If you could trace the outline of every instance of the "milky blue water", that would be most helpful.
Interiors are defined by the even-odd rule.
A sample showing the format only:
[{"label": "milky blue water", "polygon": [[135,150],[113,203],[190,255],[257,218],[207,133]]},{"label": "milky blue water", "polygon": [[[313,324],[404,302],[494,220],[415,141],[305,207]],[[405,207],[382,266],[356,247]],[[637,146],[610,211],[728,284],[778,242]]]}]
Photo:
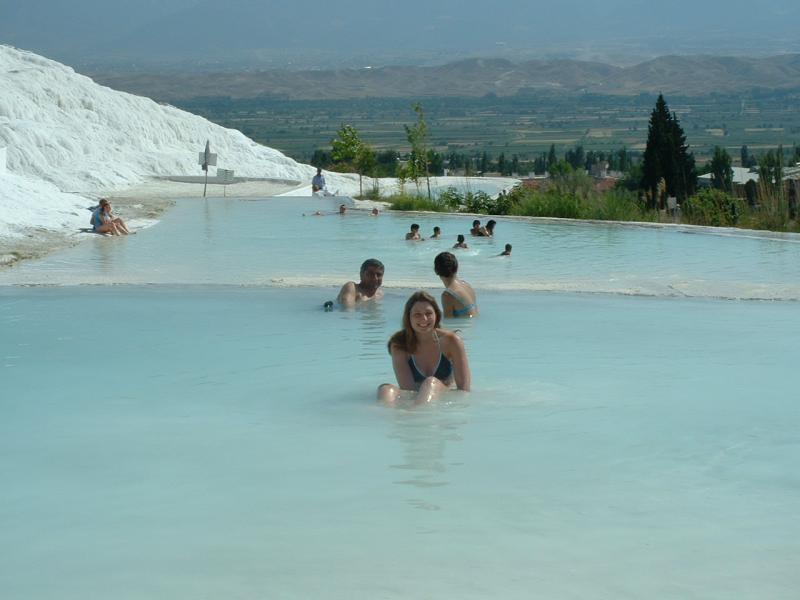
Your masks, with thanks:
[{"label": "milky blue water", "polygon": [[[311,286],[339,287],[343,281],[357,276],[360,262],[372,255],[386,263],[386,286],[406,288],[441,285],[432,270],[433,256],[455,244],[457,234],[466,234],[470,249],[459,251],[462,276],[477,287],[501,290],[597,292],[665,296],[789,299],[800,300],[800,236],[788,233],[783,240],[758,237],[754,233],[723,230],[723,235],[706,235],[693,228],[664,228],[504,219],[499,217],[495,238],[474,238],[468,235],[474,217],[433,214],[370,217],[367,211],[350,211],[347,215],[305,216],[318,211],[329,213],[338,206],[338,200],[273,199],[250,201],[220,198],[211,200],[185,200],[167,213],[159,225],[130,238],[117,239],[85,234],[88,242],[64,252],[0,272],[0,283],[61,284],[92,283],[160,283]],[[429,237],[435,225],[441,227],[444,238],[423,243],[403,241],[411,223],[420,223],[422,236]],[[511,260],[497,257],[507,242],[514,246]]]},{"label": "milky blue water", "polygon": [[[366,250],[385,259],[388,275],[428,281],[431,248],[396,240],[411,216],[300,217],[295,203],[183,201],[158,225],[126,240],[93,238],[79,247],[3,273],[3,277],[87,280],[93,270],[110,282],[152,279],[157,285],[0,286],[0,588],[3,598],[681,598],[796,598],[799,589],[800,411],[797,396],[798,304],[794,301],[748,301],[700,297],[513,291],[494,284],[501,274],[536,273],[559,257],[542,238],[594,261],[595,268],[563,260],[560,264],[599,282],[603,265],[627,264],[638,244],[674,249],[682,242],[703,248],[709,262],[732,260],[691,273],[710,280],[726,271],[733,283],[760,278],[763,290],[796,284],[793,274],[778,280],[792,243],[624,228],[592,233],[592,226],[500,222],[500,231],[514,232],[512,260],[491,258],[492,241],[476,239],[475,253],[459,255],[479,290],[480,318],[446,323],[461,330],[472,366],[474,389],[421,409],[379,407],[373,402],[376,384],[393,379],[385,339],[398,327],[407,289],[395,284],[381,303],[325,314],[319,306],[336,289],[312,283],[339,274],[352,277]],[[436,221],[448,232],[464,219],[440,216]],[[588,251],[578,239],[615,238]],[[237,222],[250,243],[236,242]],[[648,273],[626,271],[646,283]],[[292,276],[305,285],[273,280]]]}]

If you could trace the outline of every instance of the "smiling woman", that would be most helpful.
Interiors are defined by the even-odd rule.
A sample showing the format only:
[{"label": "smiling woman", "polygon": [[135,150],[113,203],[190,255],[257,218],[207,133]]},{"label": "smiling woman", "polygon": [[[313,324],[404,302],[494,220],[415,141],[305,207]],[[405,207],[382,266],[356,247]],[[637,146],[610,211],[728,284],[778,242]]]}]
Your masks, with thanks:
[{"label": "smiling woman", "polygon": [[396,402],[404,389],[417,392],[414,400],[416,404],[429,402],[451,387],[454,382],[459,390],[470,391],[471,377],[466,351],[462,340],[454,333],[440,328],[442,313],[434,298],[425,291],[417,291],[407,300],[403,314],[403,328],[390,337],[388,347],[398,385],[382,384],[378,389],[378,399],[389,404]]}]

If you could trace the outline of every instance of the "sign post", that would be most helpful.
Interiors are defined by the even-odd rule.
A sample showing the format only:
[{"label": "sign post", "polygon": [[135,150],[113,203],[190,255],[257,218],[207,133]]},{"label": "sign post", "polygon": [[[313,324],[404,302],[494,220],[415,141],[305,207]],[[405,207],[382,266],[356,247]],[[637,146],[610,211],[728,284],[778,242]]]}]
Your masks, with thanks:
[{"label": "sign post", "polygon": [[203,152],[199,153],[199,163],[205,172],[204,192],[202,196],[206,197],[207,182],[208,176],[208,166],[216,166],[217,162],[217,154],[211,153],[210,146],[210,140],[207,140],[205,148]]},{"label": "sign post", "polygon": [[218,182],[223,184],[224,196],[226,198],[226,191],[227,185],[234,182],[234,170],[221,169],[217,168],[217,174]]}]

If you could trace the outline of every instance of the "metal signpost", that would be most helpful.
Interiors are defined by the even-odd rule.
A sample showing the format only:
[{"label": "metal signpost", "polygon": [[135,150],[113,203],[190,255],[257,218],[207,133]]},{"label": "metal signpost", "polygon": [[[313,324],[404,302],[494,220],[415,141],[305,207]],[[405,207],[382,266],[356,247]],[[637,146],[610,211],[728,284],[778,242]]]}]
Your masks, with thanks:
[{"label": "metal signpost", "polygon": [[206,193],[208,174],[208,166],[216,166],[217,162],[217,154],[210,152],[210,140],[207,140],[205,148],[203,152],[199,153],[199,163],[205,172],[204,192],[202,196],[206,197]]},{"label": "metal signpost", "polygon": [[234,183],[234,170],[221,169],[217,168],[217,174],[218,182],[223,184],[224,197],[226,197],[226,192],[227,184],[231,184]]}]

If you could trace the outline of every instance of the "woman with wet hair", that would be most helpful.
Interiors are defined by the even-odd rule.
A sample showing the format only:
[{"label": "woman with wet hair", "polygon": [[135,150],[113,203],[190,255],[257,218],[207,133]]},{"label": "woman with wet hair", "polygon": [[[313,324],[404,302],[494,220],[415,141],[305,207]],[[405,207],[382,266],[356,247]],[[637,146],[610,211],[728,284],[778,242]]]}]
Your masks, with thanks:
[{"label": "woman with wet hair", "polygon": [[434,298],[426,292],[418,291],[411,295],[404,307],[401,330],[392,335],[388,343],[388,349],[398,385],[386,383],[378,387],[377,394],[378,399],[389,404],[395,403],[404,391],[415,392],[414,401],[417,405],[430,402],[455,384],[458,390],[471,391],[471,376],[466,351],[462,340],[458,335],[440,327],[442,314]]},{"label": "woman with wet hair", "polygon": [[440,277],[445,289],[441,297],[443,310],[445,318],[458,317],[473,317],[478,315],[478,309],[475,292],[470,284],[458,278],[458,262],[455,256],[449,252],[442,252],[435,257],[434,264],[435,273]]}]

